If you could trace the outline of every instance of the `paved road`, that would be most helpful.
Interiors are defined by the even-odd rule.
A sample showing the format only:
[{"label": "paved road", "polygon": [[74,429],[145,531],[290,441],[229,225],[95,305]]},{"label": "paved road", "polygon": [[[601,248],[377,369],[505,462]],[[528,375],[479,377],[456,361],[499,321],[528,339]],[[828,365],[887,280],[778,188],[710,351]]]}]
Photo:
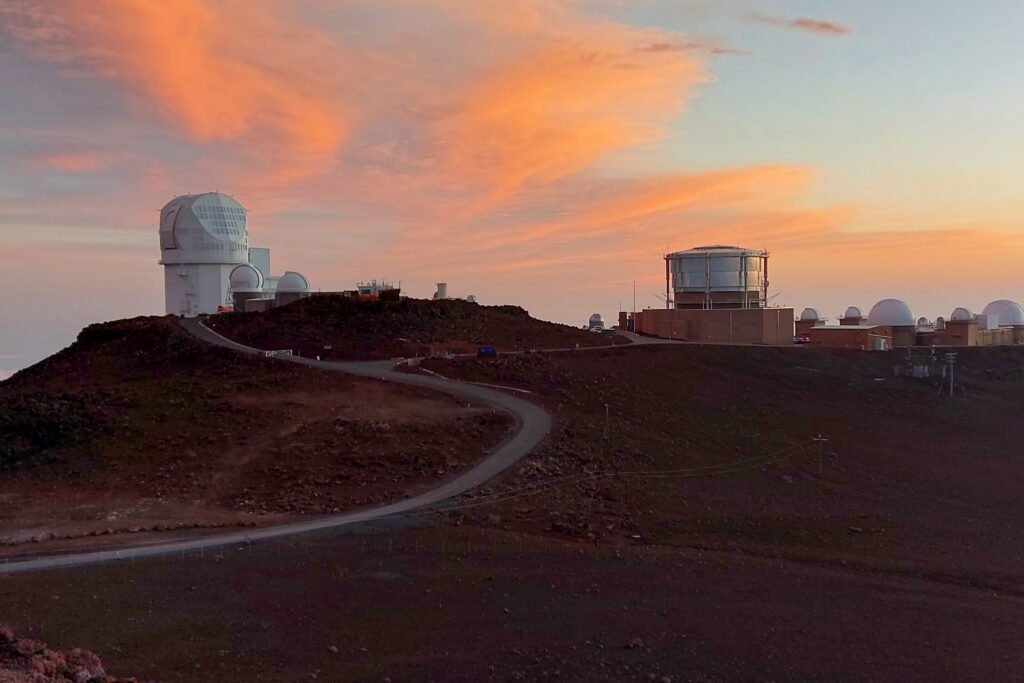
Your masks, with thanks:
[{"label": "paved road", "polygon": [[[433,389],[511,412],[519,419],[515,432],[494,448],[488,456],[463,474],[425,493],[396,502],[353,512],[327,516],[285,525],[145,546],[44,557],[0,564],[0,575],[95,564],[119,560],[134,559],[264,540],[361,523],[429,507],[472,489],[496,476],[526,455],[544,440],[551,427],[551,417],[540,407],[510,395],[483,387],[417,375],[394,372],[392,361],[358,363],[352,362],[329,362],[297,357],[281,356],[281,360],[367,377]],[[247,354],[264,355],[263,351],[233,342],[208,329],[197,319],[181,320],[183,328],[202,340]]]}]

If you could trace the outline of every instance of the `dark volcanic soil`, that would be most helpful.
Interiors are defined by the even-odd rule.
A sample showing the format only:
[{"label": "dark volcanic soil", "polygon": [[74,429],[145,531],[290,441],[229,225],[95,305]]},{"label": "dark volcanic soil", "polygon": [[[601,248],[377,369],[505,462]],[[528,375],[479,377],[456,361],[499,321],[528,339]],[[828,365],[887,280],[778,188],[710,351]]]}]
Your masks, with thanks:
[{"label": "dark volcanic soil", "polygon": [[6,619],[25,633],[65,647],[80,645],[96,651],[110,667],[168,683],[191,681],[577,681],[921,681],[1013,681],[1024,668],[1020,637],[1024,624],[1022,598],[926,578],[753,557],[742,553],[637,545],[618,548],[464,526],[330,536],[227,550],[217,556],[174,558],[46,574],[0,578],[0,599]]},{"label": "dark volcanic soil", "polygon": [[[514,473],[468,499],[499,501],[462,513],[482,524],[619,545],[636,539],[661,545],[726,549],[849,564],[884,565],[898,571],[943,574],[968,583],[1024,590],[1020,559],[1024,554],[1024,461],[1021,457],[1024,428],[1019,407],[1024,399],[1024,348],[982,349],[962,353],[957,375],[966,394],[938,395],[936,381],[893,378],[893,365],[903,363],[898,355],[804,349],[674,346],[655,346],[586,353],[506,357],[496,360],[428,361],[427,366],[448,376],[526,388],[556,415],[555,435]],[[722,464],[730,471],[712,477],[695,468]],[[828,439],[820,449],[813,438],[819,434]]]},{"label": "dark volcanic soil", "polygon": [[315,296],[264,313],[226,314],[211,317],[207,324],[228,338],[262,349],[289,349],[308,357],[369,360],[432,355],[436,353],[475,353],[480,346],[489,345],[501,351],[603,346],[627,342],[623,337],[596,334],[573,327],[533,319],[521,308],[514,306],[484,306],[460,300],[436,301],[405,299],[400,302],[359,301],[337,296]]},{"label": "dark volcanic soil", "polygon": [[150,318],[91,326],[68,349],[0,384],[0,542],[8,544],[188,527],[276,522],[285,514],[332,512],[401,497],[473,464],[509,430],[512,419],[488,408],[470,407],[444,395],[258,358],[249,358],[195,341],[170,318]]},{"label": "dark volcanic soil", "polygon": [[425,363],[446,376],[524,388],[556,416],[553,437],[519,467],[488,487],[457,500],[446,515],[422,514],[358,529],[151,561],[0,578],[0,619],[62,647],[87,646],[119,670],[163,681],[225,680],[624,681],[1014,681],[1024,672],[1024,546],[1020,406],[1024,400],[1024,348],[962,350],[957,372],[964,390],[951,398],[932,380],[896,379],[899,355],[805,349],[668,345]]}]

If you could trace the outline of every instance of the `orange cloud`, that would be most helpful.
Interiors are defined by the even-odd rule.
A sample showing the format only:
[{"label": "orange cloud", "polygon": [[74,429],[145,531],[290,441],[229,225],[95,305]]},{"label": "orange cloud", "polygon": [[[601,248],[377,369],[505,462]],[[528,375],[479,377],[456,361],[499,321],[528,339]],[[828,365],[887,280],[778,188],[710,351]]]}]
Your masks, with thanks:
[{"label": "orange cloud", "polygon": [[750,22],[790,29],[794,29],[829,36],[838,37],[846,35],[852,32],[851,27],[832,22],[801,18],[790,20],[771,17],[763,15],[751,15],[747,18]]},{"label": "orange cloud", "polygon": [[527,183],[547,183],[591,167],[610,151],[655,141],[664,134],[664,126],[681,113],[686,92],[705,77],[694,62],[676,53],[646,53],[641,61],[618,45],[554,40],[523,59],[493,70],[468,91],[460,115],[442,124],[441,137],[453,140],[446,157],[450,169],[458,175],[482,180],[503,197]]},{"label": "orange cloud", "polygon": [[98,170],[106,166],[106,161],[99,155],[87,153],[63,153],[43,156],[38,159],[37,163],[52,169],[69,172],[84,172]]},{"label": "orange cloud", "polygon": [[324,43],[324,37],[313,29],[287,21],[275,11],[276,3],[267,1],[210,3],[203,0],[98,0],[68,3],[51,0],[39,3],[17,4],[6,10],[16,23],[12,34],[38,56],[123,82],[146,103],[146,110],[174,121],[190,139],[198,141],[243,141],[315,158],[334,154],[345,137],[347,117],[332,79],[337,70],[322,54],[311,54],[309,46]]}]

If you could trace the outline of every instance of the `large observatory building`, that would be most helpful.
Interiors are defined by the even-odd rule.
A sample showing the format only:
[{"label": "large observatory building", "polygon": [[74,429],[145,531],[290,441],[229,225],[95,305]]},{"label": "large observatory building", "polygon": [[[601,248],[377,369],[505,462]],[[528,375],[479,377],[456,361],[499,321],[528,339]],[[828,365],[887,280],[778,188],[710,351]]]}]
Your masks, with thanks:
[{"label": "large observatory building", "polygon": [[219,193],[177,196],[161,209],[159,229],[161,255],[159,263],[164,266],[166,313],[185,316],[216,313],[226,310],[258,310],[254,302],[272,301],[280,297],[289,301],[309,295],[309,282],[303,275],[290,271],[279,277],[272,276],[270,270],[270,249],[249,247],[246,209],[232,197]]},{"label": "large observatory building", "polygon": [[768,293],[768,251],[721,245],[711,245],[665,254],[665,309],[650,309],[634,312],[634,330],[640,334],[696,342],[740,344],[791,344],[793,340],[793,308],[770,308]]}]

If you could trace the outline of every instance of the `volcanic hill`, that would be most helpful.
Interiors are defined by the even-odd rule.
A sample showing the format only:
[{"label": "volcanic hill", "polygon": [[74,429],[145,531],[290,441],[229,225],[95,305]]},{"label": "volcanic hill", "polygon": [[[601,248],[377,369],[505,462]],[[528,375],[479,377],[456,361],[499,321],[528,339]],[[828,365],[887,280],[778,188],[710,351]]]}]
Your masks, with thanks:
[{"label": "volcanic hill", "polygon": [[461,300],[431,300],[405,299],[398,302],[355,300],[333,294],[312,297],[262,313],[235,313],[212,316],[207,325],[230,339],[261,349],[290,349],[304,356],[318,356],[322,358],[367,360],[444,353],[474,353],[481,346],[492,346],[500,351],[605,346],[627,342],[623,337],[597,334],[574,327],[534,319],[522,308],[515,306],[485,306]]},{"label": "volcanic hill", "polygon": [[272,523],[292,514],[335,512],[400,497],[470,466],[502,438],[513,422],[508,416],[433,392],[308,368],[272,359],[249,357],[195,340],[172,317],[132,319],[88,326],[69,347],[0,384],[0,545],[193,528]]}]

